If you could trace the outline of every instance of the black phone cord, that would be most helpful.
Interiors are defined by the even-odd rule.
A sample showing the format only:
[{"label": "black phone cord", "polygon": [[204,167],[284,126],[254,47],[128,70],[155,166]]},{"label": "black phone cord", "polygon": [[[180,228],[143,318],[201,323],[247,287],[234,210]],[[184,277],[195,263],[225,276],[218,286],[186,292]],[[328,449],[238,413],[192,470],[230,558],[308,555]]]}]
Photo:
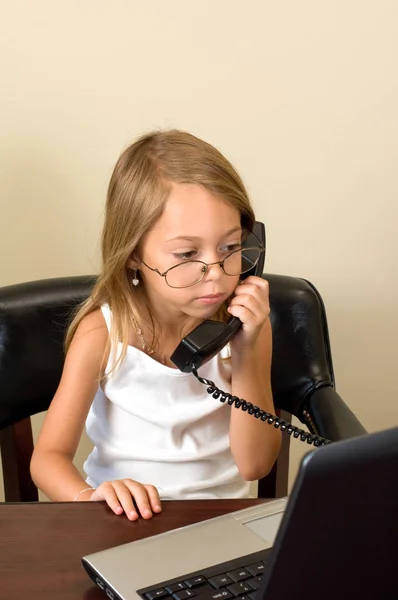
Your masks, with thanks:
[{"label": "black phone cord", "polygon": [[206,391],[221,402],[227,402],[230,406],[234,405],[236,408],[240,408],[252,415],[256,418],[268,423],[276,428],[280,428],[282,431],[311,445],[312,444],[317,447],[332,443],[331,441],[315,434],[307,432],[276,416],[263,410],[249,402],[236,396],[230,394],[219,389],[212,380],[203,378],[199,375],[194,365],[192,372],[197,379],[202,383],[208,386]]}]

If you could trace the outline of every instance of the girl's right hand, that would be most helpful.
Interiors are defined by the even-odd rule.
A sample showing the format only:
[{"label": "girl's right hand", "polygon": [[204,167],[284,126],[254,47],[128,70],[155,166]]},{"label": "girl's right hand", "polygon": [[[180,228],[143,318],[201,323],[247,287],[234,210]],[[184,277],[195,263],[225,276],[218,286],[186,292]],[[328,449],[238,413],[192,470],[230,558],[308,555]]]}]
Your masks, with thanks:
[{"label": "girl's right hand", "polygon": [[122,480],[106,481],[99,485],[92,494],[89,499],[91,501],[106,501],[115,514],[119,515],[124,512],[129,519],[133,521],[137,520],[140,514],[145,519],[150,519],[154,513],[161,513],[161,504],[157,488],[149,484],[143,484],[131,479],[120,479]]}]

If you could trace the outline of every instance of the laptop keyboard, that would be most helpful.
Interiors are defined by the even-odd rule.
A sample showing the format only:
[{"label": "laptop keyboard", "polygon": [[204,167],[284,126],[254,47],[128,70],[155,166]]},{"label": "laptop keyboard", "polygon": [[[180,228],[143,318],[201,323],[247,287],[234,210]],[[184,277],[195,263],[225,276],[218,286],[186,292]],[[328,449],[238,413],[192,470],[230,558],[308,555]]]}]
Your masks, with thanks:
[{"label": "laptop keyboard", "polygon": [[255,592],[259,588],[271,548],[258,552],[192,573],[136,591],[145,600],[188,600],[193,597],[197,600],[227,600],[237,598],[241,600],[255,600]]}]

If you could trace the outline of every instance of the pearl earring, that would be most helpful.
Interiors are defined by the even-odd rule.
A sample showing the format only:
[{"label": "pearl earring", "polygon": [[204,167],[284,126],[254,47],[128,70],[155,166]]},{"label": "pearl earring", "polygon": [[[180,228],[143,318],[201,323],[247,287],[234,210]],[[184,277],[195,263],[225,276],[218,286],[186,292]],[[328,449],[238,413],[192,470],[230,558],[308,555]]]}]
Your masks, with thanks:
[{"label": "pearl earring", "polygon": [[139,284],[139,279],[137,277],[137,271],[136,269],[132,270],[134,271],[132,282],[132,283],[134,286],[138,286]]}]

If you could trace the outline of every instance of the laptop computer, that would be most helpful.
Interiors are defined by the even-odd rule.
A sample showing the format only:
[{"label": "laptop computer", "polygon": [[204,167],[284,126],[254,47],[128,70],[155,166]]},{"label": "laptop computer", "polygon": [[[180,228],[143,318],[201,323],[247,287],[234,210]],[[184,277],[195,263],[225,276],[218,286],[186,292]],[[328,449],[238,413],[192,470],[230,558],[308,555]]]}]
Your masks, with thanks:
[{"label": "laptop computer", "polygon": [[398,427],[313,449],[303,458],[290,496],[237,511],[199,523],[85,556],[82,561],[87,573],[109,598],[117,600],[213,600],[281,600],[293,598],[321,598],[325,600],[347,599],[398,600],[397,562],[398,558]]}]

